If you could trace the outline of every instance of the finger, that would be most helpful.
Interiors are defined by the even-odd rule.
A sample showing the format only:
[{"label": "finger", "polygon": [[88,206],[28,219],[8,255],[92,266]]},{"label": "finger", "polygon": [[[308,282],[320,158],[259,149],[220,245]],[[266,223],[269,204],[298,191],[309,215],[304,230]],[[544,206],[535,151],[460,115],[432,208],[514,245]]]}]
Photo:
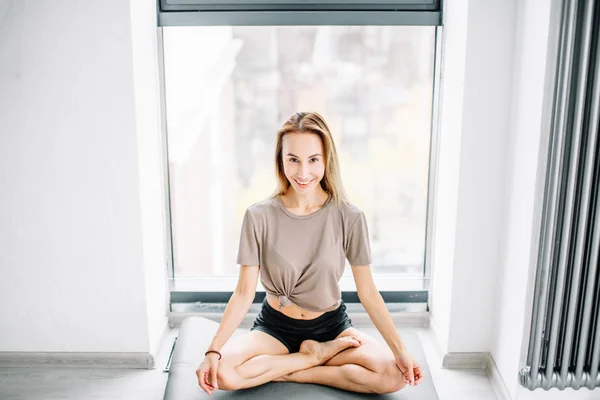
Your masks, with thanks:
[{"label": "finger", "polygon": [[202,374],[202,378],[200,380],[200,386],[206,393],[210,394],[211,390],[211,388],[206,379],[206,371],[202,371],[201,374]]},{"label": "finger", "polygon": [[218,389],[218,382],[217,375],[217,371],[214,367],[212,371],[212,377],[211,375],[212,380],[212,384],[214,387],[214,388]]},{"label": "finger", "polygon": [[210,371],[207,371],[205,377],[205,381],[206,385],[212,389],[214,389],[215,386],[213,382],[212,381],[211,374],[210,376]]},{"label": "finger", "polygon": [[413,383],[414,385],[414,372],[412,367],[409,367],[407,371],[407,377],[412,385]]},{"label": "finger", "polygon": [[210,390],[206,384],[205,380],[204,382],[204,377],[200,377],[200,379],[198,379],[198,383],[199,383],[201,388],[207,393],[210,394]]},{"label": "finger", "polygon": [[200,387],[207,393],[210,394],[210,390],[208,386],[205,378],[206,374],[206,371],[200,371],[199,382]]},{"label": "finger", "polygon": [[215,388],[213,384],[208,380],[208,377],[205,381],[206,386],[208,386],[212,391]]},{"label": "finger", "polygon": [[415,373],[415,379],[420,382],[423,380],[425,375],[419,370],[417,370],[419,371]]},{"label": "finger", "polygon": [[414,368],[414,373],[415,379],[418,379],[423,377],[423,374],[419,366],[416,366],[416,368]]}]

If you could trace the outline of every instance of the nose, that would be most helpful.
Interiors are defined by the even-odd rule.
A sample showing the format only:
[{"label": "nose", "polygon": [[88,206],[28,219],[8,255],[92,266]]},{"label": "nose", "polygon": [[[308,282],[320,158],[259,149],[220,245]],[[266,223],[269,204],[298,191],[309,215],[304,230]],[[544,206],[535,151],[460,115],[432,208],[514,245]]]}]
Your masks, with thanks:
[{"label": "nose", "polygon": [[309,173],[309,169],[308,165],[304,164],[302,164],[300,168],[300,173],[301,179],[305,180],[308,179]]}]

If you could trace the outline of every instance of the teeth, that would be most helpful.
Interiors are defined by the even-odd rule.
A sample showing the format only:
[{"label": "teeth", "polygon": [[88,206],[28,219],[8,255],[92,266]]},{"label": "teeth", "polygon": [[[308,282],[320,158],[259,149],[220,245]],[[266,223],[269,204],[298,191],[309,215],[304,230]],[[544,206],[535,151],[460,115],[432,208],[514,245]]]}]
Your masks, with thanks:
[{"label": "teeth", "polygon": [[296,180],[297,183],[304,185],[309,183],[313,180],[311,180],[304,182]]}]

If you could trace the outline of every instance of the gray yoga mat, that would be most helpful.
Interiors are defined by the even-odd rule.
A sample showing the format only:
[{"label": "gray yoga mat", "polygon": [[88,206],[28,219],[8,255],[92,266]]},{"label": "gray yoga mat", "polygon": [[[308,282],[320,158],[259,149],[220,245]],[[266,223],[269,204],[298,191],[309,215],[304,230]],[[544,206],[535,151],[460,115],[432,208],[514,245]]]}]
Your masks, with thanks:
[{"label": "gray yoga mat", "polygon": [[[399,332],[411,354],[419,363],[426,378],[421,384],[415,387],[407,386],[396,393],[383,395],[368,395],[350,392],[330,387],[312,384],[304,384],[285,382],[271,382],[254,388],[235,391],[225,391],[217,390],[210,396],[203,391],[199,386],[195,372],[204,357],[204,353],[208,347],[218,327],[218,323],[201,317],[189,317],[182,322],[171,362],[169,376],[163,400],[191,400],[212,398],[219,399],[304,399],[316,400],[374,398],[380,399],[401,400],[417,399],[422,400],[438,400],[423,350],[416,334],[409,329],[401,329]],[[380,336],[366,331],[378,339],[383,340]]]}]

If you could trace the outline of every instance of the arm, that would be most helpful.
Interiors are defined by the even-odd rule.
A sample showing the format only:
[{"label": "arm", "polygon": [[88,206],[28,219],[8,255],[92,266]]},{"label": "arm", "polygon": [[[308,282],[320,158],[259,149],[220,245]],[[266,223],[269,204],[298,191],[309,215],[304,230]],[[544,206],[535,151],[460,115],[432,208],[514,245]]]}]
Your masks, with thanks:
[{"label": "arm", "polygon": [[374,283],[369,265],[364,265],[360,266],[352,266],[352,270],[356,284],[358,297],[374,324],[385,340],[395,357],[396,364],[405,377],[405,382],[411,385],[419,384],[423,378],[423,376],[419,365],[409,354],[393,323],[393,321],[381,296]]},{"label": "arm", "polygon": [[403,351],[406,351],[404,344],[398,333],[383,299],[376,287],[373,279],[370,266],[352,266],[352,271],[356,285],[359,299],[376,327],[396,357]]},{"label": "arm", "polygon": [[210,350],[215,350],[220,351],[223,346],[239,326],[250,307],[255,296],[259,273],[259,266],[247,266],[243,265],[240,269],[240,273],[237,286],[228,302],[218,329],[209,347]]}]

